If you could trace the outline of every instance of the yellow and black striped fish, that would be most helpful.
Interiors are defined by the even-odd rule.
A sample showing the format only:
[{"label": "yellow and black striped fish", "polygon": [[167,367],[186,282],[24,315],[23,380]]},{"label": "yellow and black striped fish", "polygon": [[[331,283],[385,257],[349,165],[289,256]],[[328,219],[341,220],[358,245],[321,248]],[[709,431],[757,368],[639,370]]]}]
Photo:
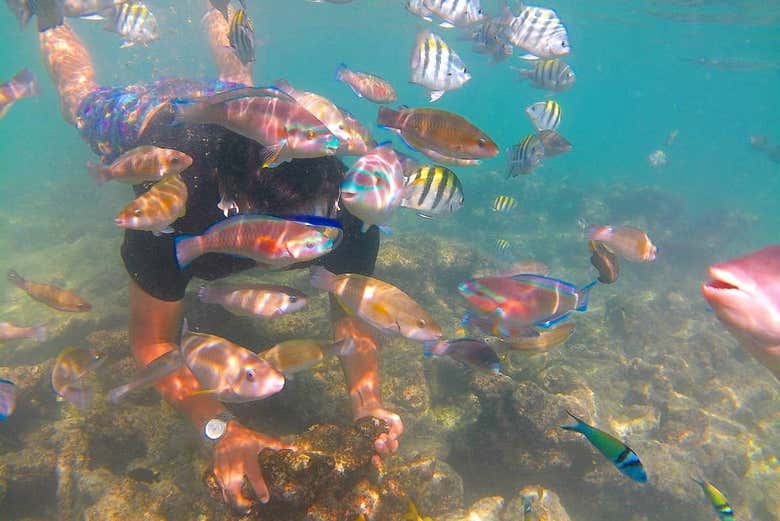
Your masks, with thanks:
[{"label": "yellow and black striped fish", "polygon": [[121,47],[123,48],[132,46],[138,43],[145,45],[159,37],[159,32],[157,20],[153,14],[146,5],[139,1],[133,0],[132,0],[113,6],[112,17],[108,23],[106,29],[117,33],[124,38],[124,42]]},{"label": "yellow and black striped fish", "polygon": [[520,73],[521,79],[529,79],[534,88],[558,92],[566,90],[573,85],[576,79],[576,75],[569,65],[560,59],[553,59],[549,60],[540,60],[536,62],[533,69],[525,69],[514,67],[512,68]]},{"label": "yellow and black striped fish", "polygon": [[722,521],[735,521],[734,512],[724,494],[708,481],[692,478],[702,489],[710,501],[716,512]]},{"label": "yellow and black striped fish", "polygon": [[495,245],[496,245],[496,249],[499,254],[506,254],[509,250],[511,246],[511,245],[508,240],[502,239],[497,239]]},{"label": "yellow and black striped fish", "polygon": [[502,23],[505,27],[504,36],[514,45],[525,50],[534,57],[549,59],[569,54],[570,50],[567,31],[554,10],[547,8],[525,5],[521,1],[519,11],[516,16],[506,7],[502,19]]},{"label": "yellow and black striped fish", "polygon": [[245,9],[241,8],[235,11],[231,21],[228,35],[230,46],[235,50],[240,61],[245,65],[251,62],[255,61],[255,35],[253,23]]},{"label": "yellow and black striped fish", "polygon": [[430,101],[436,101],[447,91],[457,89],[470,80],[471,76],[462,60],[441,37],[429,31],[424,31],[418,35],[416,46],[412,52],[410,64],[411,68],[411,82],[425,87],[430,92]]},{"label": "yellow and black striped fish", "polygon": [[562,113],[560,105],[554,99],[535,103],[526,108],[526,113],[532,122],[537,131],[552,130],[557,130],[560,124]]},{"label": "yellow and black striped fish", "polygon": [[511,150],[507,177],[513,177],[530,174],[533,169],[539,165],[544,155],[544,149],[542,143],[538,137],[533,134],[529,134],[522,139],[519,143],[513,146]]},{"label": "yellow and black striped fish", "polygon": [[462,184],[454,172],[446,167],[434,165],[424,165],[417,168],[407,179],[404,190],[404,197],[400,206],[417,210],[421,217],[427,218],[457,211],[463,206],[464,198]]},{"label": "yellow and black striped fish", "polygon": [[492,210],[496,212],[508,212],[512,210],[517,206],[517,202],[515,198],[510,196],[504,195],[498,195],[494,200],[492,206]]}]

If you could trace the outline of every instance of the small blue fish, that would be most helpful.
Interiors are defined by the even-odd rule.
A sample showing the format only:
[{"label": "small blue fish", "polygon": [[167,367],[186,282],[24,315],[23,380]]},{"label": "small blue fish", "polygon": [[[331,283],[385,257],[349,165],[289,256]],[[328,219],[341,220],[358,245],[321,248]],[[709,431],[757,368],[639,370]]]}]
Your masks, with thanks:
[{"label": "small blue fish", "polygon": [[735,521],[734,512],[724,494],[708,481],[701,479],[692,478],[702,489],[710,501],[721,521]]},{"label": "small blue fish", "polygon": [[16,403],[16,385],[9,380],[0,378],[0,421],[4,420],[10,416],[14,412]]},{"label": "small blue fish", "polygon": [[568,411],[566,412],[575,420],[576,424],[560,426],[563,429],[578,432],[584,435],[590,443],[615,465],[622,473],[640,483],[647,483],[647,475],[640,460],[634,451],[621,441],[609,434],[596,428],[591,426]]}]

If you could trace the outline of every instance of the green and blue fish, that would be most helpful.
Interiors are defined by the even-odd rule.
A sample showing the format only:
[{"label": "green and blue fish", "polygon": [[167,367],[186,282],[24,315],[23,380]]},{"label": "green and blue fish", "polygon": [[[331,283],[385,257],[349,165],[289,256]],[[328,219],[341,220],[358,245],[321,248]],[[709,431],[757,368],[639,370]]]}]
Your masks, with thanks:
[{"label": "green and blue fish", "polygon": [[724,494],[708,481],[701,479],[692,478],[702,489],[711,502],[713,507],[722,521],[735,521],[734,512]]},{"label": "green and blue fish", "polygon": [[571,425],[561,425],[562,429],[578,432],[584,435],[592,445],[602,453],[607,458],[624,474],[636,481],[642,483],[647,482],[647,475],[641,462],[635,452],[625,444],[613,436],[590,425],[567,411],[568,414],[574,419],[576,423]]}]

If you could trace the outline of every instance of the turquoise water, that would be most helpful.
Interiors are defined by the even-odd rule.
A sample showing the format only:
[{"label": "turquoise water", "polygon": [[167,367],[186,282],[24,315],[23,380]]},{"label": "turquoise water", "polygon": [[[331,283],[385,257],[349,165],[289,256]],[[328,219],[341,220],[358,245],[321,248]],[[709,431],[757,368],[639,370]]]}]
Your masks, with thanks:
[{"label": "turquoise water", "polygon": [[[620,387],[637,385],[620,364],[633,357],[664,365],[662,353],[673,353],[689,365],[675,373],[690,371],[690,389],[675,389],[724,422],[745,429],[732,437],[716,426],[685,454],[696,454],[710,479],[729,492],[739,519],[780,520],[780,469],[763,455],[780,453],[777,380],[741,352],[712,315],[697,291],[709,265],[778,241],[780,226],[780,165],[748,144],[749,135],[766,135],[771,143],[780,143],[780,8],[772,2],[740,1],[587,2],[550,0],[543,6],[555,8],[568,29],[572,52],[567,61],[578,75],[574,87],[554,96],[564,109],[560,132],[575,145],[571,153],[548,160],[530,176],[505,180],[506,150],[533,129],[523,109],[548,95],[518,80],[510,65],[523,65],[515,56],[495,66],[457,38],[458,30],[436,29],[464,59],[473,77],[463,88],[448,93],[432,106],[461,114],[488,133],[502,150],[498,157],[472,168],[455,168],[464,185],[466,204],[461,212],[430,223],[401,210],[391,223],[394,235],[384,240],[376,273],[417,297],[452,335],[464,306],[453,287],[472,269],[495,263],[494,243],[499,237],[512,241],[512,257],[544,261],[560,277],[583,283],[593,277],[578,221],[614,220],[643,227],[659,247],[659,259],[651,265],[625,265],[618,284],[600,289],[569,344],[550,356],[548,367],[573,367],[596,393],[603,377]],[[56,93],[42,65],[33,28],[21,32],[8,12],[0,17],[4,45],[0,57],[2,81],[27,66],[41,79],[41,96],[19,101],[0,122],[0,269],[15,268],[37,280],[61,283],[89,296],[96,308],[90,320],[73,319],[30,302],[8,283],[0,295],[0,321],[46,322],[56,334],[39,348],[30,343],[0,345],[0,370],[40,364],[46,371],[62,346],[79,345],[95,330],[121,331],[126,318],[127,295],[124,269],[118,254],[121,234],[111,220],[132,194],[126,186],[95,188],[83,165],[96,157],[60,116]],[[254,75],[257,86],[286,77],[295,87],[319,93],[355,114],[380,142],[389,139],[408,152],[397,136],[374,126],[377,106],[356,96],[333,76],[339,63],[381,75],[397,88],[399,105],[429,106],[426,90],[409,82],[409,57],[417,31],[431,25],[407,12],[398,0],[356,0],[349,5],[315,4],[301,0],[248,2],[259,39]],[[177,76],[212,78],[217,74],[200,28],[201,2],[148,2],[161,24],[161,38],[146,48],[119,49],[120,39],[94,22],[76,21],[72,23],[92,53],[99,84],[120,85]],[[406,439],[411,446],[427,435],[453,440],[448,462],[464,477],[466,505],[484,495],[508,495],[537,478],[556,490],[574,521],[597,519],[672,519],[661,503],[655,511],[627,503],[623,516],[612,507],[581,506],[580,488],[563,472],[525,468],[513,451],[525,440],[500,435],[481,460],[462,445],[472,435],[506,429],[489,423],[445,432],[417,428],[410,412]],[[71,410],[36,418],[22,429],[0,424],[0,455],[15,460],[22,451],[15,439],[37,440],[50,424],[65,417],[88,429]],[[0,500],[13,519],[53,518],[56,508],[28,508],[29,498],[16,492]],[[734,396],[734,410],[749,411],[751,418],[706,402],[713,373]],[[723,476],[712,475],[724,447],[751,462]],[[623,429],[647,449],[670,441],[656,430],[639,426]],[[421,364],[411,343],[403,344],[408,359],[392,359],[391,382],[406,381],[405,364]],[[488,207],[496,194],[514,195],[521,204],[511,216],[494,215]],[[603,396],[602,415],[615,430],[628,415],[619,413],[620,396]],[[716,519],[705,500],[691,487],[692,520]],[[724,355],[710,373],[695,366],[708,358],[714,340]],[[666,167],[652,169],[646,156],[660,147],[669,155]],[[634,322],[619,332],[614,325],[616,308],[634,316]],[[571,346],[615,346],[615,351],[582,355],[582,349],[566,350]],[[201,483],[192,476],[177,493],[199,496]],[[172,433],[188,429],[172,409],[166,410]],[[192,519],[200,506],[174,514],[155,513],[159,518]],[[749,71],[717,66],[713,60],[743,60]],[[259,327],[260,332],[281,341],[289,331]],[[472,396],[465,383],[453,392],[452,402]],[[431,401],[441,402],[445,393],[430,381]],[[648,352],[626,347],[639,334]],[[635,486],[616,481],[629,496],[643,493]],[[483,1],[486,12],[497,13],[500,2]],[[153,394],[142,405],[161,412]],[[680,134],[671,146],[663,143],[675,128]],[[113,509],[88,519],[114,519]],[[84,498],[80,509],[96,504],[99,497]],[[685,468],[673,475],[696,474],[697,468]],[[419,236],[440,250],[429,253]],[[293,275],[295,282],[305,288],[305,275]],[[185,449],[170,458],[188,461]],[[332,413],[314,422],[338,421]],[[47,489],[48,504],[57,504],[51,489]],[[391,387],[388,401],[400,403]],[[176,463],[156,460],[159,469]],[[31,394],[49,391],[42,383]],[[203,505],[204,516],[217,515]],[[649,495],[663,503],[666,495]]]}]

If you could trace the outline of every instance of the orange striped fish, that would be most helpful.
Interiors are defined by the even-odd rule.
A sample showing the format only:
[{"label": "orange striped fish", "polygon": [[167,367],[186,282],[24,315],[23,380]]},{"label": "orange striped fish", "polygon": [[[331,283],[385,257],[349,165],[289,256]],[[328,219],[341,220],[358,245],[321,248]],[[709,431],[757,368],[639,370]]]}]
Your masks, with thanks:
[{"label": "orange striped fish", "polygon": [[115,219],[115,223],[122,228],[150,231],[158,235],[162,233],[170,233],[174,230],[169,226],[179,218],[185,215],[188,193],[187,186],[178,175],[171,175],[154,185],[145,193],[139,196],[122,210]]},{"label": "orange striped fish", "polygon": [[32,298],[57,310],[69,312],[85,312],[91,309],[91,304],[81,297],[70,291],[53,285],[33,282],[25,279],[14,270],[10,270],[7,275],[9,281],[24,291]]}]

